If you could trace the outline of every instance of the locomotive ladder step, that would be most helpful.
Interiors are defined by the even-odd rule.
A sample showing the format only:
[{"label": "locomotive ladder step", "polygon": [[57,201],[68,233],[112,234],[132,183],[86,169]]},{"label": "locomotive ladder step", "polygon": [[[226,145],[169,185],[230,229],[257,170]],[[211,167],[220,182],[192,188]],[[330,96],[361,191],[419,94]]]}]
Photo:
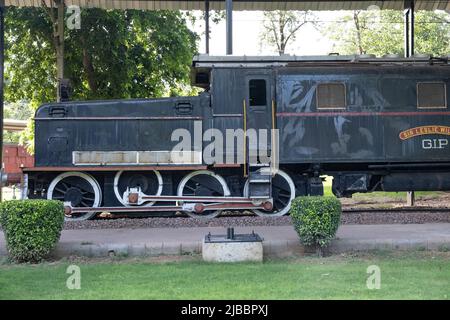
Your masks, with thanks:
[{"label": "locomotive ladder step", "polygon": [[271,197],[271,186],[272,176],[270,170],[270,164],[266,163],[261,164],[249,164],[249,183],[248,188],[249,188],[248,192],[249,198],[253,199],[257,198],[261,199],[262,198],[267,199]]},{"label": "locomotive ladder step", "polygon": [[270,164],[268,163],[250,163],[249,166],[251,168],[255,167],[259,168],[264,167],[270,167]]},{"label": "locomotive ladder step", "polygon": [[259,179],[259,178],[257,179],[252,179],[251,178],[250,183],[262,183],[262,184],[266,183],[270,183],[271,181],[271,179],[261,179],[263,178]]}]

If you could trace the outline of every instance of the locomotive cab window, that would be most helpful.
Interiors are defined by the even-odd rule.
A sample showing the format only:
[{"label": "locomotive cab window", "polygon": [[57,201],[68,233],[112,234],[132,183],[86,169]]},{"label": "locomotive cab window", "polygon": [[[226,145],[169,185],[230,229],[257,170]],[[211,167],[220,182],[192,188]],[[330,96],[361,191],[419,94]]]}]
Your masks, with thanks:
[{"label": "locomotive cab window", "polygon": [[346,91],[344,83],[321,83],[317,85],[316,94],[317,105],[317,109],[346,109]]},{"label": "locomotive cab window", "polygon": [[249,81],[249,105],[252,106],[264,106],[267,104],[266,95],[266,80],[262,79],[253,79]]},{"label": "locomotive cab window", "polygon": [[417,107],[422,109],[439,108],[447,108],[446,84],[442,82],[419,82],[417,85]]}]

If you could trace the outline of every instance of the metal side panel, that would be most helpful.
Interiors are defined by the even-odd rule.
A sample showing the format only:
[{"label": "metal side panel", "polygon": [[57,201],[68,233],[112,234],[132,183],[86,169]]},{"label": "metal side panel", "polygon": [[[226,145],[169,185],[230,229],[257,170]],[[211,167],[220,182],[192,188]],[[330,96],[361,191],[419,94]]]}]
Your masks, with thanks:
[{"label": "metal side panel", "polygon": [[151,165],[156,164],[160,165],[169,164],[202,164],[202,153],[197,151],[73,151],[72,156],[73,164],[77,166],[88,165],[104,165],[108,166],[119,165]]}]

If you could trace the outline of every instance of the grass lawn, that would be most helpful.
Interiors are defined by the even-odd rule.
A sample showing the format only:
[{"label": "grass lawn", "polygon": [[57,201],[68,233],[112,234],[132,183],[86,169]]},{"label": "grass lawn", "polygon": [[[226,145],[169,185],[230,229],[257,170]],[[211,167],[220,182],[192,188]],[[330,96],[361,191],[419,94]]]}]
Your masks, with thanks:
[{"label": "grass lawn", "polygon": [[[407,192],[391,192],[375,191],[377,192],[363,193],[356,193],[351,197],[357,201],[363,201],[376,200],[379,198],[385,200],[389,199],[399,201],[403,200],[406,204],[406,196]],[[445,192],[431,191],[416,191],[415,193],[416,199],[420,199],[424,197],[431,198],[437,198]],[[329,196],[334,196],[332,189],[332,177],[326,175],[324,183],[324,195]]]},{"label": "grass lawn", "polygon": [[[0,299],[450,299],[450,252],[437,252],[433,253],[416,251],[405,253],[377,253],[354,255],[342,255],[323,258],[309,257],[284,260],[268,261],[261,264],[219,264],[203,263],[196,257],[187,257],[177,261],[157,260],[148,258],[115,260],[85,261],[79,260],[31,265],[17,265],[6,263],[0,264]],[[81,290],[66,289],[66,267],[71,264],[75,264],[81,267]],[[369,276],[366,272],[369,265],[378,265],[381,270],[381,288],[377,290],[369,290],[366,285],[366,281]]]}]

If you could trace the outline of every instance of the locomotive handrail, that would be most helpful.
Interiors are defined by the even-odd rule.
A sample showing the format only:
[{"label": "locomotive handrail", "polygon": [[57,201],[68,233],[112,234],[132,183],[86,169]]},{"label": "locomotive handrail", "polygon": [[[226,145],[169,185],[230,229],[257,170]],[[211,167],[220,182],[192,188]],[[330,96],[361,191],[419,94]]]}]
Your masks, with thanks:
[{"label": "locomotive handrail", "polygon": [[243,177],[247,177],[248,176],[247,169],[247,139],[246,135],[247,127],[247,119],[246,104],[246,100],[244,97],[243,102],[243,126],[244,138],[243,145],[244,143],[243,158]]}]

